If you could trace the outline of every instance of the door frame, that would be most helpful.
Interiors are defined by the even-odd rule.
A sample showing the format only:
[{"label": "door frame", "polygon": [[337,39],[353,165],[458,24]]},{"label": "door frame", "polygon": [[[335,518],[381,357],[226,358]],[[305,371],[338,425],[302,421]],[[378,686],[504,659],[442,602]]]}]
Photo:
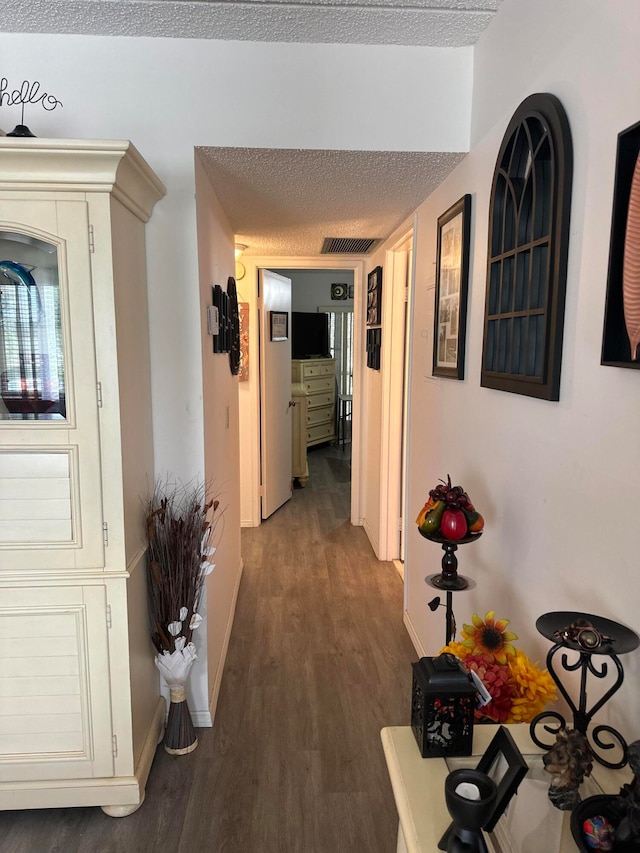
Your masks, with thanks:
[{"label": "door frame", "polygon": [[385,339],[382,350],[382,411],[380,489],[380,529],[379,558],[383,560],[398,560],[400,556],[400,524],[406,524],[408,510],[406,504],[407,461],[406,454],[410,383],[410,355],[412,343],[412,324],[414,284],[416,218],[385,254],[385,269],[389,271],[386,288],[383,294]]},{"label": "door frame", "polygon": [[[250,351],[249,362],[262,367],[262,345],[259,334],[261,319],[258,298],[258,277],[260,269],[282,270],[305,269],[342,269],[352,271],[354,276],[354,329],[351,483],[351,496],[350,519],[352,524],[361,526],[363,522],[361,503],[363,467],[361,458],[362,392],[365,346],[364,317],[364,300],[366,293],[364,267],[366,260],[360,257],[348,256],[242,256],[246,274],[238,284],[239,291],[256,306],[250,321]],[[247,462],[243,486],[251,491],[250,510],[251,518],[243,518],[242,526],[259,526],[261,522],[260,511],[260,486],[261,404],[258,382],[250,384],[246,390],[249,397],[248,406],[245,412],[248,423],[241,425],[241,446],[249,447],[251,457]]]}]

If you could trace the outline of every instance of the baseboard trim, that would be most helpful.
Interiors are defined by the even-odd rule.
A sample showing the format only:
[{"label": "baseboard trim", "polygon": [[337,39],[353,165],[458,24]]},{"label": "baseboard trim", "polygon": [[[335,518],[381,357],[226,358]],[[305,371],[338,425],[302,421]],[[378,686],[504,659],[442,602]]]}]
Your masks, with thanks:
[{"label": "baseboard trim", "polygon": [[190,711],[193,725],[197,728],[207,728],[212,727],[213,723],[211,715],[209,711]]},{"label": "baseboard trim", "polygon": [[426,656],[426,651],[423,646],[414,627],[408,612],[405,609],[403,616],[403,621],[416,652],[420,658]]},{"label": "baseboard trim", "polygon": [[364,519],[363,524],[364,529],[367,536],[373,549],[375,556],[380,560],[380,553],[379,542],[376,534],[370,527],[366,519]]},{"label": "baseboard trim", "polygon": [[222,653],[219,660],[212,688],[210,694],[210,699],[209,706],[211,723],[208,724],[213,726],[221,684],[227,654],[234,620],[239,588],[243,571],[243,560],[240,559],[239,567],[233,593],[232,602],[225,632]]}]

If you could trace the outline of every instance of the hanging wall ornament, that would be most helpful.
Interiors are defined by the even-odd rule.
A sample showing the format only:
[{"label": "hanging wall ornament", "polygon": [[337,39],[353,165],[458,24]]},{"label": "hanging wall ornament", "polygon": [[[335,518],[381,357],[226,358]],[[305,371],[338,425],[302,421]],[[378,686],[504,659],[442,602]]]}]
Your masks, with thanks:
[{"label": "hanging wall ornament", "polygon": [[229,276],[227,286],[227,292],[229,303],[229,352],[230,368],[232,375],[238,375],[240,367],[240,326],[238,302],[235,278]]}]

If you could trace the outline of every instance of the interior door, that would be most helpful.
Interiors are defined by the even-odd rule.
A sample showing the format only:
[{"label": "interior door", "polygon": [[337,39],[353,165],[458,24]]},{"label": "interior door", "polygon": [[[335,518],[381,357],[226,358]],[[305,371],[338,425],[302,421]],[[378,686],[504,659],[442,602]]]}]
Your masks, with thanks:
[{"label": "interior door", "polygon": [[290,332],[291,310],[291,280],[269,270],[259,270],[259,285],[262,309],[261,324],[261,441],[262,519],[266,519],[288,500],[292,493],[292,416],[291,383],[291,343]]}]

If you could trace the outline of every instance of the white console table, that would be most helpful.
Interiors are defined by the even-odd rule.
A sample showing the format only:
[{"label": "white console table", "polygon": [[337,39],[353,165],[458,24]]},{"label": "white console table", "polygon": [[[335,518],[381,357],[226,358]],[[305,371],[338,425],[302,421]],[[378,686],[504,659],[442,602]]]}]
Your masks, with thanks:
[{"label": "white console table", "polygon": [[[474,727],[473,755],[465,758],[422,758],[410,726],[382,728],[381,737],[399,818],[397,853],[437,853],[439,840],[451,822],[445,803],[444,782],[449,772],[459,766],[475,767],[497,730],[498,725],[478,725]],[[542,751],[530,740],[528,725],[507,726],[518,747],[530,766],[530,770],[505,813],[487,839],[489,847],[497,853],[574,853],[577,849],[570,832],[570,812],[562,812],[553,807],[547,797],[550,778],[542,766]],[[583,798],[600,792],[617,793],[623,783],[631,781],[630,771],[611,771],[596,764],[591,777],[585,781],[581,791]]]}]

